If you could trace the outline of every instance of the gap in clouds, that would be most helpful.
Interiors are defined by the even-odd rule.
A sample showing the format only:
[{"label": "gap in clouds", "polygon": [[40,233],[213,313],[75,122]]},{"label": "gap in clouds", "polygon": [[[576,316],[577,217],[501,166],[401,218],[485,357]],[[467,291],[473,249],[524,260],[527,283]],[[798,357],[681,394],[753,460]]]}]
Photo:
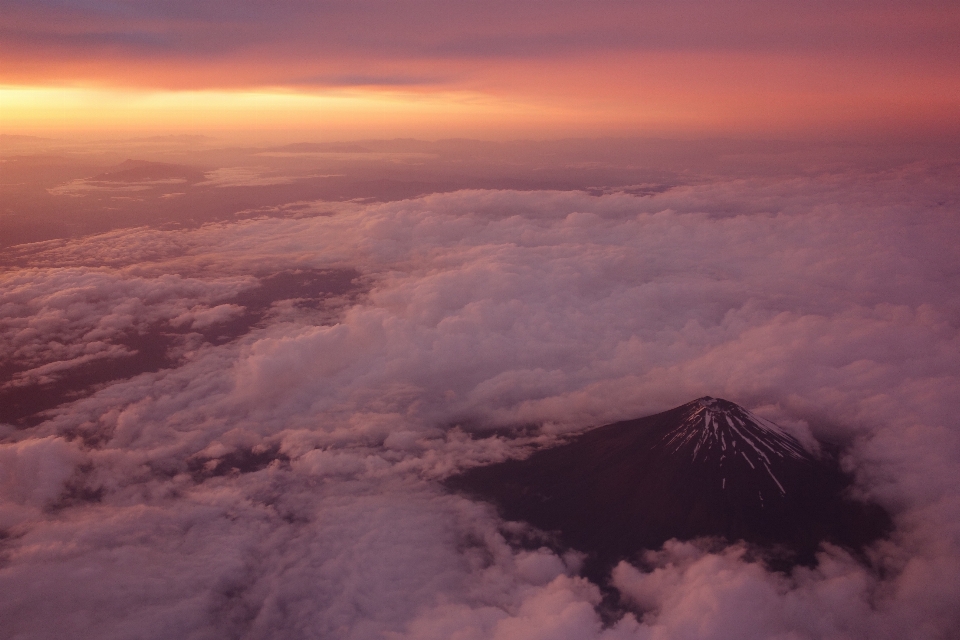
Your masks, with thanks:
[{"label": "gap in clouds", "polygon": [[46,411],[68,401],[87,396],[110,382],[175,366],[207,345],[222,345],[239,337],[268,320],[309,314],[318,323],[334,322],[340,310],[364,292],[358,273],[350,269],[312,270],[295,269],[225,282],[207,282],[193,278],[171,278],[173,286],[164,292],[148,280],[135,279],[133,286],[112,286],[113,282],[74,270],[63,271],[48,279],[8,278],[0,302],[7,313],[0,324],[4,338],[0,342],[3,364],[0,368],[0,421],[25,426],[43,422]]}]

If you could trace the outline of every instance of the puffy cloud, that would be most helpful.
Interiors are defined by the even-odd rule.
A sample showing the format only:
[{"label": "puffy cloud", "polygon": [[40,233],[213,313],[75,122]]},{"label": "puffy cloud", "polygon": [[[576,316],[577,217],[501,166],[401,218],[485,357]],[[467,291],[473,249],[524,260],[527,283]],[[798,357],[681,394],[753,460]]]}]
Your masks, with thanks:
[{"label": "puffy cloud", "polygon": [[[235,340],[196,349],[169,368],[113,382],[86,398],[61,406],[35,427],[7,431],[1,454],[17,461],[3,481],[4,504],[16,509],[0,583],[27,587],[0,607],[22,637],[44,637],[68,628],[75,637],[211,637],[474,638],[893,637],[945,637],[958,629],[960,538],[960,447],[954,405],[960,386],[960,306],[956,301],[958,222],[942,202],[956,203],[955,186],[924,173],[707,182],[641,198],[621,193],[465,191],[398,202],[343,205],[335,215],[293,219],[256,219],[172,232],[137,230],[36,247],[33,267],[5,275],[10,333],[8,354],[29,346],[41,365],[53,349],[75,358],[112,331],[162,322],[216,327],[242,311],[229,301],[259,273],[355,268],[371,286],[367,295],[347,301],[336,321],[277,309]],[[896,534],[869,551],[873,569],[834,549],[824,549],[819,567],[772,574],[739,547],[711,551],[680,542],[618,566],[612,578],[635,611],[606,627],[597,610],[600,588],[577,576],[578,558],[530,528],[500,521],[490,507],[441,492],[436,480],[464,466],[521,455],[572,430],[663,410],[705,393],[738,401],[793,430],[849,444],[845,462],[858,476],[857,491],[879,499],[896,514]]]},{"label": "puffy cloud", "polygon": [[199,305],[177,316],[170,321],[172,325],[177,326],[187,325],[193,329],[202,329],[229,321],[244,313],[245,308],[235,304],[223,304],[213,307],[206,307]]},{"label": "puffy cloud", "polygon": [[3,462],[2,483],[0,487],[5,502],[43,507],[58,499],[64,489],[64,483],[73,475],[76,465],[82,457],[77,447],[60,438],[48,437],[0,446],[0,458]]},{"label": "puffy cloud", "polygon": [[50,269],[42,271],[24,270],[6,274],[0,294],[0,308],[3,312],[0,322],[0,354],[5,360],[29,365],[56,359],[64,360],[97,350],[100,345],[126,332],[144,332],[150,324],[162,322],[186,322],[187,316],[195,324],[210,324],[227,318],[235,311],[236,305],[221,305],[205,311],[187,306],[192,302],[210,302],[234,296],[241,290],[253,285],[252,279],[200,280],[171,275],[152,278],[125,277],[95,269]]},{"label": "puffy cloud", "polygon": [[[624,596],[645,612],[642,623],[650,629],[652,638],[903,638],[947,638],[956,628],[958,617],[942,609],[938,615],[929,616],[930,608],[919,605],[904,593],[919,586],[907,571],[884,583],[877,574],[852,561],[843,551],[828,547],[820,555],[817,568],[798,568],[789,576],[766,571],[759,562],[746,560],[744,547],[735,546],[712,554],[692,543],[672,542],[659,551],[646,553],[647,572],[624,562],[614,569],[613,580]],[[932,597],[937,604],[943,604],[944,586],[955,598],[958,581],[940,576],[936,585],[924,585],[922,597]],[[919,559],[925,572],[931,568]]]}]

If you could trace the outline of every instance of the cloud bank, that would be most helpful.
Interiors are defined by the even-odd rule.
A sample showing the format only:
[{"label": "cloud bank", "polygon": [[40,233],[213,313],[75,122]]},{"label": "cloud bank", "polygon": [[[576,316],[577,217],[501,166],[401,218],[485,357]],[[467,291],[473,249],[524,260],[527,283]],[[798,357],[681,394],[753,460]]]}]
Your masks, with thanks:
[{"label": "cloud bank", "polygon": [[[4,355],[30,365],[8,384],[43,384],[40,377],[118,343],[110,332],[205,329],[243,314],[239,296],[272,274],[354,269],[368,285],[363,294],[337,304],[335,313],[282,297],[237,339],[178,341],[168,367],[91,387],[32,426],[0,426],[0,501],[2,616],[12,637],[145,638],[722,638],[948,638],[960,631],[960,446],[955,399],[960,393],[960,272],[956,182],[917,167],[899,172],[708,182],[642,197],[621,193],[465,191],[381,204],[345,204],[332,215],[291,219],[256,219],[183,231],[130,230],[34,247],[25,267],[3,274]],[[576,576],[581,558],[520,523],[503,523],[489,506],[443,492],[437,480],[463,467],[515,456],[589,426],[653,413],[707,394],[737,401],[791,429],[843,444],[859,490],[895,513],[896,533],[870,550],[870,569],[836,548],[824,548],[818,568],[770,574],[737,544],[721,551],[698,543],[676,543],[619,565],[610,578],[633,609],[615,623],[600,618],[600,587]]]}]

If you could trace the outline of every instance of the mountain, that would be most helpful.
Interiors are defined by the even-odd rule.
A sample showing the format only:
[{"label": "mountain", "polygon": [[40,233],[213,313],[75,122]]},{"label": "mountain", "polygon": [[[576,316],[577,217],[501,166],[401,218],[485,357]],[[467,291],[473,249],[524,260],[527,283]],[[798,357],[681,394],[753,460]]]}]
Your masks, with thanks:
[{"label": "mountain", "polygon": [[798,563],[813,564],[820,541],[828,541],[856,552],[891,529],[891,517],[879,506],[855,501],[847,495],[853,480],[841,470],[835,455],[812,453],[782,428],[727,400],[704,397],[660,414],[594,428],[559,446],[538,451],[527,458],[472,468],[445,481],[450,488],[496,504],[504,518],[528,522],[543,530],[556,533],[564,544],[589,554],[586,571],[602,577],[614,563],[645,549],[655,549],[671,538],[686,539],[708,536],[732,541],[743,540],[763,548],[769,564],[782,570]]}]

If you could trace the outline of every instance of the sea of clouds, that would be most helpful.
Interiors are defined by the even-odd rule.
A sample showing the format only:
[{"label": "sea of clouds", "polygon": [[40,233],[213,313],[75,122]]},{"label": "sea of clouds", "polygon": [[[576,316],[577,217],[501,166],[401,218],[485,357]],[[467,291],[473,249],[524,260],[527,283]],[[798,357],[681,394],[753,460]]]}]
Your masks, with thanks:
[{"label": "sea of clouds", "polygon": [[[88,389],[78,399],[49,410],[35,426],[0,425],[0,612],[4,638],[392,638],[396,639],[951,638],[960,634],[960,203],[954,179],[916,167],[896,172],[709,181],[648,196],[550,191],[462,191],[388,203],[315,203],[316,217],[254,219],[184,230],[135,229],[17,249],[21,264],[0,274],[0,357],[18,366],[6,386],[46,385],[73,367],[131,355],[121,335],[173,332],[170,366]],[[734,400],[796,432],[843,444],[859,493],[885,505],[895,517],[895,534],[869,549],[870,568],[836,548],[824,547],[818,567],[770,573],[738,544],[719,552],[691,542],[675,542],[618,566],[610,578],[633,611],[606,626],[597,611],[601,590],[577,575],[581,555],[513,543],[538,534],[499,519],[493,507],[444,491],[438,480],[467,466],[514,457],[589,426],[656,413],[705,394]],[[279,301],[242,336],[215,344],[201,334],[246,312],[236,297],[272,273],[355,270],[356,294],[333,298],[320,309]]]}]

